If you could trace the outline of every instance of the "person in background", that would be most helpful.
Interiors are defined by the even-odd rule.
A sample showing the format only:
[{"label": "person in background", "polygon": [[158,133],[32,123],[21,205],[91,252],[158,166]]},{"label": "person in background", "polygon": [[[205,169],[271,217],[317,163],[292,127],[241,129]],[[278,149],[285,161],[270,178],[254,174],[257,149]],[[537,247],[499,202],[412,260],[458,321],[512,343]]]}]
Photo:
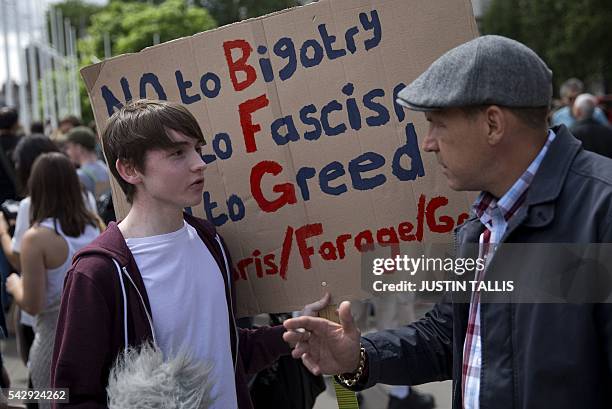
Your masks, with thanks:
[{"label": "person in background", "polygon": [[77,173],[84,187],[98,199],[101,195],[110,191],[110,182],[108,170],[106,165],[103,161],[99,160],[96,150],[97,140],[96,136],[90,128],[83,126],[79,126],[70,130],[66,136],[65,151],[68,156],[78,168]]},{"label": "person in background", "polygon": [[[7,280],[7,289],[12,295],[15,301],[23,310],[35,316],[35,337],[30,353],[30,363],[29,368],[34,389],[50,388],[49,374],[60,302],[64,279],[76,251],[93,241],[99,234],[102,226],[96,215],[87,210],[75,169],[66,156],[57,152],[41,154],[34,163],[28,185],[31,199],[31,227],[24,233],[20,255],[22,275],[12,274]],[[39,408],[50,408],[50,401],[39,401]]]},{"label": "person in background", "polygon": [[[25,197],[19,203],[14,232],[12,236],[8,233],[8,225],[0,213],[0,230],[2,234],[0,238],[2,249],[7,258],[16,271],[21,271],[20,255],[21,249],[21,243],[25,232],[31,227],[30,220],[30,214],[31,200],[28,189],[28,183],[33,163],[41,154],[51,152],[60,152],[55,144],[48,138],[43,135],[30,135],[21,139],[13,152],[13,158],[16,165],[16,182],[20,196]],[[15,329],[18,351],[24,365],[28,366],[30,348],[34,339],[34,317],[21,309],[18,322]],[[26,403],[27,408],[37,408],[37,403]],[[29,387],[32,387],[31,379],[28,379]]]},{"label": "person in background", "polygon": [[[59,152],[57,147],[49,138],[39,134],[27,136],[21,139],[15,148],[12,157],[16,167],[15,171],[17,188],[20,197],[25,197],[20,201],[15,226],[15,230],[12,237],[8,236],[8,238],[3,237],[1,245],[5,255],[13,267],[19,271],[21,267],[19,254],[20,250],[21,241],[25,232],[30,226],[30,209],[31,201],[29,195],[28,182],[33,165],[35,161],[41,154],[51,152]],[[4,218],[1,214],[0,218]]]},{"label": "person in background", "polygon": [[[46,136],[40,134],[22,137],[13,152],[13,159],[16,166],[16,181],[19,195],[24,198],[19,203],[14,231],[12,237],[8,231],[0,237],[2,249],[16,271],[21,271],[20,255],[22,242],[24,234],[31,226],[30,217],[31,199],[28,188],[28,182],[34,162],[42,153],[59,152],[57,146]],[[22,310],[20,314],[19,324],[16,329],[18,351],[23,361],[27,366],[30,348],[34,339],[34,318],[29,314]],[[96,213],[95,201],[92,194],[82,190],[83,198],[89,211]],[[36,403],[28,403],[27,408],[36,408]],[[0,224],[6,222],[0,214]]]},{"label": "person in background", "polygon": [[83,124],[80,119],[73,115],[70,115],[63,118],[59,121],[57,129],[53,130],[49,133],[47,133],[50,137],[58,146],[62,152],[64,149],[64,144],[66,140],[66,136],[69,131],[74,128]]},{"label": "person in background", "polygon": [[[560,88],[560,95],[564,106],[556,111],[552,115],[551,122],[552,126],[555,126],[563,124],[569,128],[576,122],[572,109],[576,98],[579,94],[584,93],[584,85],[582,81],[576,78],[571,78],[563,83]],[[592,118],[603,125],[609,125],[609,123],[604,112],[600,108],[596,107]]]},{"label": "person in background", "polygon": [[78,126],[81,126],[82,124],[81,120],[77,117],[73,115],[69,115],[61,119],[58,124],[58,127],[59,133],[60,131],[62,135],[66,135],[70,130]]},{"label": "person in background", "polygon": [[30,133],[33,134],[43,134],[43,136],[45,132],[44,125],[41,121],[33,121],[30,126]]},{"label": "person in background", "polygon": [[570,127],[571,133],[579,139],[583,144],[584,149],[594,152],[612,159],[612,128],[604,125],[594,119],[597,100],[592,94],[586,94],[580,94],[576,99],[573,106],[572,112],[577,121]]},{"label": "person in background", "polygon": [[[18,113],[16,109],[9,107],[2,107],[0,110],[0,203],[3,207],[4,214],[5,205],[14,207],[14,202],[18,199],[16,182],[15,177],[15,165],[12,159],[12,154],[20,138],[19,131],[20,127]],[[6,279],[12,270],[9,261],[2,250],[0,252],[0,307],[5,309],[9,307],[10,303],[10,299],[6,293],[4,285]],[[15,222],[13,211],[7,211],[6,215],[8,219],[9,229]]]},{"label": "person in background", "polygon": [[[0,110],[0,205],[7,200],[15,200],[18,198],[15,177],[15,168],[12,159],[12,153],[19,139],[18,131],[19,129],[19,117],[16,109],[9,107],[2,107]],[[6,322],[4,314],[4,308],[8,303],[4,282],[11,270],[11,265],[0,245],[0,338],[5,338],[7,335]],[[6,240],[10,241],[9,224],[5,221],[4,214],[0,211],[0,241],[4,242]],[[10,386],[10,380],[2,361],[2,357],[0,353],[0,387],[5,388]]]},{"label": "person in background", "polygon": [[16,109],[8,107],[4,107],[0,109],[0,204],[8,199],[17,199],[15,180],[15,168],[12,159],[12,153],[16,146],[19,139],[18,131],[19,127],[19,117]]}]

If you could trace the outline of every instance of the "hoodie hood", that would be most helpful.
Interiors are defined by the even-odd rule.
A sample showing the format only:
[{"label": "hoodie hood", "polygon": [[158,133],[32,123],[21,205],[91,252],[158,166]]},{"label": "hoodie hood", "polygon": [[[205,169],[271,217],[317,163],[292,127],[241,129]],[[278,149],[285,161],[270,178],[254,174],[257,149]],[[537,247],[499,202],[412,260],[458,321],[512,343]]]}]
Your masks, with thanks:
[{"label": "hoodie hood", "polygon": [[[128,265],[131,259],[131,254],[127,245],[125,239],[116,222],[111,222],[108,226],[106,230],[91,243],[83,248],[75,254],[73,262],[84,256],[91,255],[102,255],[116,260],[122,267]],[[200,223],[197,218],[184,212],[184,220],[195,228],[209,240],[213,241],[216,235],[216,231],[213,225],[209,223]]]},{"label": "hoodie hood", "polygon": [[125,240],[116,222],[111,222],[105,231],[92,242],[83,248],[74,255],[73,263],[75,263],[82,257],[89,255],[102,255],[115,260],[122,266],[126,266],[130,261],[130,252]]}]

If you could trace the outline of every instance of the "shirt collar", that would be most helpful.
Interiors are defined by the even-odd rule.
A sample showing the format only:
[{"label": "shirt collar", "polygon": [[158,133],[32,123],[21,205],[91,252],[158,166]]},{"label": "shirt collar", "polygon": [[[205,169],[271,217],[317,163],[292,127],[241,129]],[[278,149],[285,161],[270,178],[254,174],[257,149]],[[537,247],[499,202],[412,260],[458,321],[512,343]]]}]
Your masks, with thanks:
[{"label": "shirt collar", "polygon": [[549,129],[547,141],[538,154],[525,171],[516,181],[508,191],[498,200],[491,193],[482,191],[472,206],[474,213],[480,218],[482,223],[486,225],[491,219],[491,212],[496,208],[500,209],[506,221],[518,210],[524,200],[527,191],[550,146],[556,135],[553,131]]}]

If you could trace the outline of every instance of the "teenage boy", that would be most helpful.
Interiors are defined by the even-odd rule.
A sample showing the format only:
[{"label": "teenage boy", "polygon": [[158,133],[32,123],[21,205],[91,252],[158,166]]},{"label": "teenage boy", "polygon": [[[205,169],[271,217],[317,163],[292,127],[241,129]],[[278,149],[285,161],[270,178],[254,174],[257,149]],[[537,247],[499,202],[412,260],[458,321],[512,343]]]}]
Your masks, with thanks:
[{"label": "teenage boy", "polygon": [[[205,141],[195,118],[182,105],[166,102],[140,100],[127,105],[111,117],[103,136],[102,141],[111,172],[131,204],[129,214],[118,224],[113,223],[89,246],[77,254],[66,278],[59,319],[51,373],[53,388],[69,388],[70,402],[61,407],[86,408],[105,408],[107,403],[106,388],[110,369],[118,356],[126,347],[136,347],[152,341],[168,359],[186,352],[198,361],[212,364],[212,395],[216,398],[213,408],[252,408],[247,385],[248,374],[255,374],[291,349],[282,339],[283,326],[246,330],[236,328],[230,257],[223,241],[210,223],[183,213],[183,208],[197,205],[201,202],[205,167],[200,150]],[[304,308],[309,315],[327,304],[326,298]]]}]

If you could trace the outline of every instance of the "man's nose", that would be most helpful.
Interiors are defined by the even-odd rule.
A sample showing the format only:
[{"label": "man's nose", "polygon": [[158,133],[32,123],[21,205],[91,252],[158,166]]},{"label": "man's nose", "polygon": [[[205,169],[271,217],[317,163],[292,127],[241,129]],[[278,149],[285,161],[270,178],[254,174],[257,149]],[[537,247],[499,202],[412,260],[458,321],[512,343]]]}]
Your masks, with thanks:
[{"label": "man's nose", "polygon": [[435,138],[431,137],[430,133],[428,132],[422,142],[422,150],[426,152],[436,152],[438,149],[437,143],[435,140]]}]

